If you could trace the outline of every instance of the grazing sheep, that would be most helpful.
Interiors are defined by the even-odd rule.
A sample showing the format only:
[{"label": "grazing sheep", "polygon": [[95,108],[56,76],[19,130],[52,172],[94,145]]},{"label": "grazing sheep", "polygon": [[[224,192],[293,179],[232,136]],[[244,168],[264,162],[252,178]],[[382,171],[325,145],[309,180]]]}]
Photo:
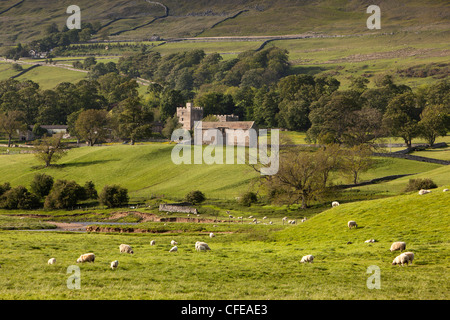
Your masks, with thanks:
[{"label": "grazing sheep", "polygon": [[368,239],[370,240],[366,240],[365,243],[374,243],[375,241],[375,239]]},{"label": "grazing sheep", "polygon": [[84,254],[79,257],[76,262],[79,263],[90,262],[94,262],[95,260],[95,255],[92,253],[86,253],[88,254]]},{"label": "grazing sheep", "polygon": [[111,269],[113,269],[113,270],[117,268],[118,266],[118,260],[114,260],[116,261],[112,261],[110,265]]},{"label": "grazing sheep", "polygon": [[413,257],[414,259],[414,254],[411,252],[407,252],[409,253],[403,253],[398,256],[393,260],[392,265],[397,265],[401,264],[403,266],[404,264],[408,265],[410,261],[412,264]]},{"label": "grazing sheep", "polygon": [[131,247],[132,246],[130,246],[126,244],[122,244],[119,246],[120,252],[121,253],[126,253],[133,254],[134,252]]},{"label": "grazing sheep", "polygon": [[307,263],[305,262],[312,263],[313,263],[314,256],[312,255],[305,255],[307,256],[303,256],[300,262],[303,263]]},{"label": "grazing sheep", "polygon": [[332,202],[332,207],[336,207],[340,205],[339,202],[335,201]]},{"label": "grazing sheep", "polygon": [[172,240],[171,243],[172,246],[174,246],[178,244],[175,240]]},{"label": "grazing sheep", "polygon": [[301,221],[302,223],[306,221],[307,219],[305,216]]},{"label": "grazing sheep", "polygon": [[443,192],[448,192],[450,190],[446,188],[447,189],[443,189]]},{"label": "grazing sheep", "polygon": [[155,240],[152,240],[150,243],[151,246],[154,246],[155,244]]},{"label": "grazing sheep", "polygon": [[407,263],[408,259],[408,257],[402,254],[394,258],[393,263],[392,261],[392,265],[400,265],[400,263],[403,267],[404,263]]},{"label": "grazing sheep", "polygon": [[211,232],[209,235],[210,239],[211,238],[215,237],[215,234]]},{"label": "grazing sheep", "polygon": [[393,251],[394,251],[398,250],[403,251],[406,249],[406,243],[404,242],[393,242],[390,248],[391,253]]},{"label": "grazing sheep", "polygon": [[51,265],[56,263],[56,259],[55,258],[51,258],[48,260],[48,264]]},{"label": "grazing sheep", "polygon": [[423,195],[432,192],[429,190],[422,189],[419,191],[419,195]]},{"label": "grazing sheep", "polygon": [[178,248],[179,247],[175,246],[173,247],[168,251],[171,252],[177,252]]},{"label": "grazing sheep", "polygon": [[353,227],[357,228],[358,227],[356,222],[354,221],[349,221],[348,224],[348,228],[351,229]]},{"label": "grazing sheep", "polygon": [[408,258],[408,262],[412,263],[414,259],[414,253],[412,252],[404,252],[403,254],[407,256]]},{"label": "grazing sheep", "polygon": [[204,251],[211,250],[207,243],[203,242],[201,242],[197,241],[195,244],[195,249],[198,251]]}]

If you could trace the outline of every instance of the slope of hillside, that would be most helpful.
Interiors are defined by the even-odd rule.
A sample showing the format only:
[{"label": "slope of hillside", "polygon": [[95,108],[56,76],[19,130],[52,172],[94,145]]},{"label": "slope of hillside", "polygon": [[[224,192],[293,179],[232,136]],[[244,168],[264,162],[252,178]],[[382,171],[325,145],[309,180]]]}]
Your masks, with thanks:
[{"label": "slope of hillside", "polygon": [[[450,242],[450,192],[442,192],[448,186],[432,189],[431,193],[424,195],[420,195],[416,192],[382,199],[363,201],[345,204],[322,212],[304,223],[292,228],[281,231],[276,236],[276,240],[293,241],[298,241],[306,246],[310,243],[316,245],[323,241],[324,245],[331,243],[344,245],[349,241],[359,247],[366,245],[363,241],[374,238],[377,242],[371,246],[377,248],[376,253],[381,255],[390,248],[390,244],[394,241],[406,241],[408,250],[430,250],[428,246],[435,244],[444,244],[448,246]],[[351,219],[357,222],[358,228],[349,230],[347,224]],[[450,259],[448,255],[442,258]]]},{"label": "slope of hillside", "polygon": [[45,173],[53,176],[57,179],[68,179],[83,183],[91,179],[99,190],[106,184],[119,184],[129,189],[132,197],[143,197],[147,199],[153,194],[158,195],[163,194],[174,197],[181,197],[193,190],[202,190],[209,198],[233,198],[248,190],[250,180],[256,177],[257,173],[247,165],[228,164],[218,165],[200,165],[174,164],[171,159],[172,146],[164,144],[130,145],[121,145],[105,147],[86,147],[73,149],[53,167],[44,169],[39,167],[39,163],[32,154],[20,154],[5,156],[0,156],[0,182],[8,181],[13,185],[21,184],[28,186],[35,173]]},{"label": "slope of hillside", "polygon": [[[367,32],[366,21],[369,16],[365,11],[370,4],[378,4],[382,11],[382,32],[395,32],[401,30],[417,31],[422,30],[440,30],[448,28],[450,6],[447,1],[395,1],[381,0],[369,2],[363,0],[343,1],[339,0],[279,1],[237,1],[188,1],[168,0],[157,2],[143,0],[135,1],[109,1],[101,0],[97,1],[79,0],[76,4],[81,8],[82,22],[98,23],[106,29],[113,39],[147,39],[153,35],[164,37],[224,36],[275,35],[315,32],[333,34],[350,34]],[[42,37],[46,26],[54,22],[61,28],[69,16],[66,12],[66,8],[74,3],[68,0],[58,1],[28,1],[8,0],[0,3],[0,27],[2,31],[0,43],[24,42]]]}]

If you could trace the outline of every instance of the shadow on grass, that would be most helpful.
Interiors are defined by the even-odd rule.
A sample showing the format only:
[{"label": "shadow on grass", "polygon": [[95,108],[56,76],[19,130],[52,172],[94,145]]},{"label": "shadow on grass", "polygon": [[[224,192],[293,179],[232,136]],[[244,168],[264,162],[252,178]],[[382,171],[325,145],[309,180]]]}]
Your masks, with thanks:
[{"label": "shadow on grass", "polygon": [[60,164],[52,164],[48,167],[45,167],[45,165],[41,165],[35,166],[32,167],[33,170],[39,170],[47,168],[51,168],[60,169],[75,167],[75,168],[80,167],[90,166],[91,165],[104,164],[115,161],[121,161],[118,159],[110,159],[106,160],[97,160],[81,162],[76,162]]}]

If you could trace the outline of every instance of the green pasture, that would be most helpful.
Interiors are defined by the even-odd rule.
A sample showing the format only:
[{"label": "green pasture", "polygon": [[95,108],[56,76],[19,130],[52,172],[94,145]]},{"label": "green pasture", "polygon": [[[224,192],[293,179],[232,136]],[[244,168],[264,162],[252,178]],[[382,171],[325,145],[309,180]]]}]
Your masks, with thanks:
[{"label": "green pasture", "polygon": [[[450,193],[444,193],[440,188],[422,197],[415,193],[383,199],[346,204],[327,210],[298,225],[280,226],[247,225],[205,224],[199,228],[194,225],[185,227],[183,232],[155,233],[89,233],[42,231],[0,231],[1,257],[0,296],[5,299],[84,299],[143,299],[230,300],[253,299],[260,300],[346,299],[363,300],[384,299],[391,300],[418,299],[445,300],[449,298],[449,213]],[[393,241],[406,241],[408,250],[415,253],[414,264],[407,266],[392,266],[391,261],[400,253],[388,251]],[[67,284],[72,274],[66,270],[75,264],[80,268],[80,290],[68,289]],[[380,269],[380,289],[370,289],[367,285],[373,266]],[[76,260],[82,253],[95,252],[95,263],[76,264]],[[198,253],[194,248],[195,241],[206,241],[212,250]],[[118,253],[121,242],[131,245],[134,251],[133,255]],[[301,257],[308,254],[314,255],[314,263],[300,264]],[[169,253],[171,239],[178,242],[178,252]],[[359,228],[348,230],[347,220],[356,220]],[[111,270],[108,265],[114,260],[119,260],[118,270]],[[47,265],[47,259],[56,258],[56,265]],[[215,232],[216,237],[209,239],[208,232]],[[376,239],[375,243],[363,243],[368,239]],[[151,239],[156,241],[156,246],[150,246]]]}]

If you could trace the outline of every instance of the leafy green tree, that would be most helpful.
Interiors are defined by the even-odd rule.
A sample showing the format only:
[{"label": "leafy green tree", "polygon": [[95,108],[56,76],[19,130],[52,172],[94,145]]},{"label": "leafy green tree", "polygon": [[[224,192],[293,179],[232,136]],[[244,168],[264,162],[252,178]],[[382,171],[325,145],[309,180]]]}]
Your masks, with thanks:
[{"label": "leafy green tree", "polygon": [[403,139],[407,147],[411,149],[412,139],[418,135],[419,131],[418,123],[420,119],[421,109],[417,106],[415,97],[413,93],[408,92],[396,96],[390,101],[383,117],[383,123],[388,132],[392,135]]},{"label": "leafy green tree", "polygon": [[42,199],[46,197],[50,192],[53,186],[54,182],[54,180],[52,176],[43,173],[39,173],[34,175],[34,177],[30,185],[31,192],[36,195],[40,198]]},{"label": "leafy green tree", "polygon": [[80,113],[75,123],[75,130],[78,136],[83,139],[87,142],[89,146],[93,146],[100,141],[104,140],[107,136],[109,129],[109,119],[107,110],[102,110],[88,109]]},{"label": "leafy green tree", "polygon": [[152,124],[154,119],[152,111],[144,107],[141,103],[139,97],[132,97],[126,99],[119,103],[118,110],[116,117],[118,132],[121,138],[130,140],[131,145],[134,145],[136,140],[143,139],[150,137],[152,133]]},{"label": "leafy green tree", "polygon": [[128,190],[118,185],[106,185],[102,190],[99,196],[99,200],[101,204],[107,206],[108,208],[119,207],[127,204],[129,200],[128,194]]},{"label": "leafy green tree", "polygon": [[49,194],[45,199],[44,206],[45,209],[68,209],[73,207],[80,201],[84,200],[86,197],[84,188],[74,181],[60,180],[56,180]]},{"label": "leafy green tree", "polygon": [[202,191],[196,190],[195,190],[190,192],[185,196],[185,200],[193,204],[198,204],[206,200],[206,198]]},{"label": "leafy green tree", "polygon": [[0,113],[0,132],[5,133],[8,138],[8,147],[10,147],[12,142],[12,138],[18,134],[16,132],[26,130],[26,126],[23,120],[23,113],[18,111],[10,111],[6,113]]},{"label": "leafy green tree", "polygon": [[37,196],[29,192],[26,187],[20,186],[11,189],[7,191],[1,196],[0,203],[0,207],[7,209],[20,209],[27,210],[34,209],[38,208],[40,204]]},{"label": "leafy green tree", "polygon": [[49,167],[53,161],[55,162],[62,158],[67,152],[65,148],[65,144],[62,139],[63,135],[62,133],[53,135],[52,137],[45,137],[41,139],[34,142],[35,157],[40,161],[44,162],[45,167]]},{"label": "leafy green tree", "polygon": [[439,136],[446,136],[448,130],[450,130],[450,105],[445,106],[443,105],[427,105],[420,115],[420,121],[418,122],[419,132],[419,136],[427,140],[428,143],[431,147]]},{"label": "leafy green tree", "polygon": [[84,186],[85,196],[86,199],[91,199],[95,200],[98,199],[98,195],[95,185],[92,181],[87,181]]}]

